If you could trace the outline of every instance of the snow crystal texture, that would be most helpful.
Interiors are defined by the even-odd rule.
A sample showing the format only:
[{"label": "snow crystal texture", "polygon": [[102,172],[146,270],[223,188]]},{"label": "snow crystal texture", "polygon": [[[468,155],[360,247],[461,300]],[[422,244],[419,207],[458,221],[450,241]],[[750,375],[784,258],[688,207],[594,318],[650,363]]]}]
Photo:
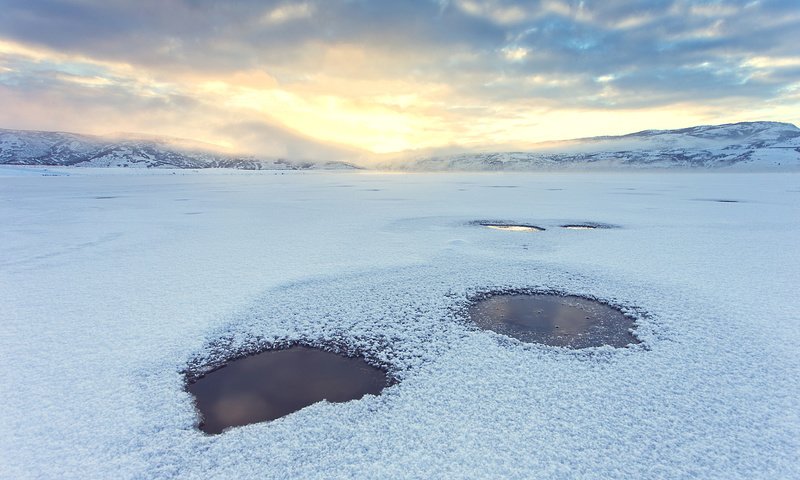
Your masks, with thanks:
[{"label": "snow crystal texture", "polygon": [[[594,478],[800,478],[800,355],[799,278],[800,174],[574,173],[530,174],[384,174],[337,172],[171,172],[98,174],[91,170],[47,169],[47,177],[16,168],[0,174],[0,298],[0,374],[4,402],[0,414],[0,475],[4,478]],[[343,404],[319,403],[275,421],[241,427],[210,437],[195,429],[198,419],[182,373],[189,365],[211,364],[227,353],[295,340],[361,351],[370,362],[386,364],[400,381],[379,395]],[[636,320],[641,344],[622,349],[603,347],[577,351],[524,343],[472,326],[464,314],[470,296],[489,288],[549,289],[597,298],[625,308]],[[470,224],[488,218],[540,225],[548,230],[535,233],[491,230]],[[568,231],[559,224],[606,223],[620,228]]]}]

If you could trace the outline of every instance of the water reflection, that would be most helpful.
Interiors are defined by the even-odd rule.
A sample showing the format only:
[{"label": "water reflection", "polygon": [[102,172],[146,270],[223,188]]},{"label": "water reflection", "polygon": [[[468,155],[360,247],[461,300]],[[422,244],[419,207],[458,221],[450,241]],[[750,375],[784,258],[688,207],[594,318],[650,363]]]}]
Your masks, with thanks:
[{"label": "water reflection", "polygon": [[268,351],[233,361],[226,366],[210,373],[190,384],[187,389],[195,398],[197,407],[204,419],[199,428],[208,434],[219,434],[226,428],[276,419],[323,400],[331,402],[344,402],[361,398],[366,394],[379,394],[388,384],[386,373],[382,370],[366,363],[363,359],[344,356],[309,347],[297,346],[288,349]]},{"label": "water reflection", "polygon": [[535,225],[493,220],[495,221],[475,221],[470,223],[473,225],[477,225],[492,229],[499,230],[523,232],[538,232],[546,230]]},{"label": "water reflection", "polygon": [[543,231],[544,229],[538,227],[521,225],[494,225],[488,224],[483,226],[491,229],[511,231],[534,232]]},{"label": "water reflection", "polygon": [[573,348],[583,348],[605,345],[620,347],[639,342],[630,332],[633,327],[633,321],[611,306],[595,301],[579,297],[542,294],[502,294],[489,297],[474,304],[469,310],[470,317],[479,327],[516,338],[525,342],[536,343]]}]

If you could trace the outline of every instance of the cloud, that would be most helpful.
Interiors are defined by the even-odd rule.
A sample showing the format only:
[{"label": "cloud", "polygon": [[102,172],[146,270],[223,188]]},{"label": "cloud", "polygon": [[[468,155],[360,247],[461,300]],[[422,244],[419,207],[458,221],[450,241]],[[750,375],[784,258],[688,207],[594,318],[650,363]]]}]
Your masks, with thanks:
[{"label": "cloud", "polygon": [[278,24],[304,18],[310,17],[315,12],[315,6],[308,3],[288,3],[271,9],[262,17],[262,21],[268,24]]},{"label": "cloud", "polygon": [[[195,132],[243,147],[259,143],[251,127],[265,122],[325,143],[345,143],[378,152],[461,143],[503,143],[544,138],[543,118],[560,119],[563,130],[580,123],[567,121],[566,113],[596,112],[622,120],[635,112],[649,127],[669,127],[666,112],[686,111],[688,117],[716,121],[743,120],[756,104],[759,113],[776,120],[798,121],[798,117],[778,118],[797,105],[800,14],[795,0],[772,1],[608,0],[599,3],[570,0],[513,1],[507,0],[411,0],[400,2],[333,0],[281,1],[143,0],[137,3],[118,0],[6,0],[0,22],[0,83],[8,95],[31,105],[63,97],[60,109],[80,108],[76,100],[91,101],[98,117],[94,119],[79,110],[72,113],[94,130],[108,123],[98,115],[114,113],[124,122],[125,110],[156,109],[153,117],[178,122],[180,116],[161,111],[181,103],[208,126],[192,128]],[[609,126],[627,124],[611,120],[574,134],[615,133]],[[213,116],[240,118],[249,127],[212,131],[236,123]],[[6,108],[0,120],[20,117]]]},{"label": "cloud", "polygon": [[252,120],[250,121],[234,121],[220,126],[217,130],[221,135],[234,139],[249,146],[251,152],[293,159],[307,160],[314,159],[341,160],[352,162],[356,162],[365,157],[366,153],[353,148],[320,141],[303,135],[274,123],[263,120]]},{"label": "cloud", "polygon": [[521,23],[528,17],[528,13],[522,6],[494,1],[462,0],[457,0],[453,3],[465,13],[472,16],[488,19],[493,22],[500,25],[512,25]]}]

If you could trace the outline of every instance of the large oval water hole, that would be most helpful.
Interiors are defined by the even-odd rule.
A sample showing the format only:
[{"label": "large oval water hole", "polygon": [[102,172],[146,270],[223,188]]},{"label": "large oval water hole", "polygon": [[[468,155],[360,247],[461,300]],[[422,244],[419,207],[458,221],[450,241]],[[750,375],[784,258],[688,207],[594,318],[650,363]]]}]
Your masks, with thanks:
[{"label": "large oval water hole", "polygon": [[469,307],[469,315],[473,322],[481,328],[516,338],[524,342],[543,344],[577,349],[607,345],[615,347],[624,347],[630,344],[641,343],[630,333],[634,326],[634,321],[612,306],[593,300],[576,296],[566,296],[551,294],[506,293],[486,296]]},{"label": "large oval water hole", "polygon": [[344,356],[319,349],[302,346],[295,346],[287,349],[270,350],[235,360],[222,367],[192,381],[186,388],[193,395],[202,418],[199,428],[208,434],[217,434],[228,428],[276,419],[323,400],[336,403],[359,399],[366,394],[378,395],[390,382],[385,371],[368,364],[364,359]]}]

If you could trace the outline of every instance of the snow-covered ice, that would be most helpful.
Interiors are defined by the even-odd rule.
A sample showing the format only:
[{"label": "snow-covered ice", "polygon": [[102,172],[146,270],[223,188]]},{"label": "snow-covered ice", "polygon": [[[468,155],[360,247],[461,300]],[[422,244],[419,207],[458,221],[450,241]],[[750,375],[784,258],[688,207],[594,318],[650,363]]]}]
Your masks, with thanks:
[{"label": "snow-covered ice", "polygon": [[[800,173],[640,173],[387,174],[354,172],[177,172],[100,174],[89,169],[63,176],[32,175],[30,170],[0,170],[0,386],[0,477],[7,478],[753,478],[800,478],[800,296],[796,293],[800,277]],[[379,395],[343,404],[319,403],[280,419],[207,436],[195,429],[197,418],[181,370],[219,350],[295,340],[347,346],[389,366],[400,381]],[[641,344],[622,349],[606,347],[577,351],[523,343],[471,326],[464,315],[469,296],[492,287],[542,288],[595,297],[625,307],[636,319]],[[500,219],[545,227],[543,232],[496,231],[470,224],[480,219]],[[610,224],[621,228],[568,230],[560,224]],[[734,199],[740,203],[698,202],[697,198]]]}]

